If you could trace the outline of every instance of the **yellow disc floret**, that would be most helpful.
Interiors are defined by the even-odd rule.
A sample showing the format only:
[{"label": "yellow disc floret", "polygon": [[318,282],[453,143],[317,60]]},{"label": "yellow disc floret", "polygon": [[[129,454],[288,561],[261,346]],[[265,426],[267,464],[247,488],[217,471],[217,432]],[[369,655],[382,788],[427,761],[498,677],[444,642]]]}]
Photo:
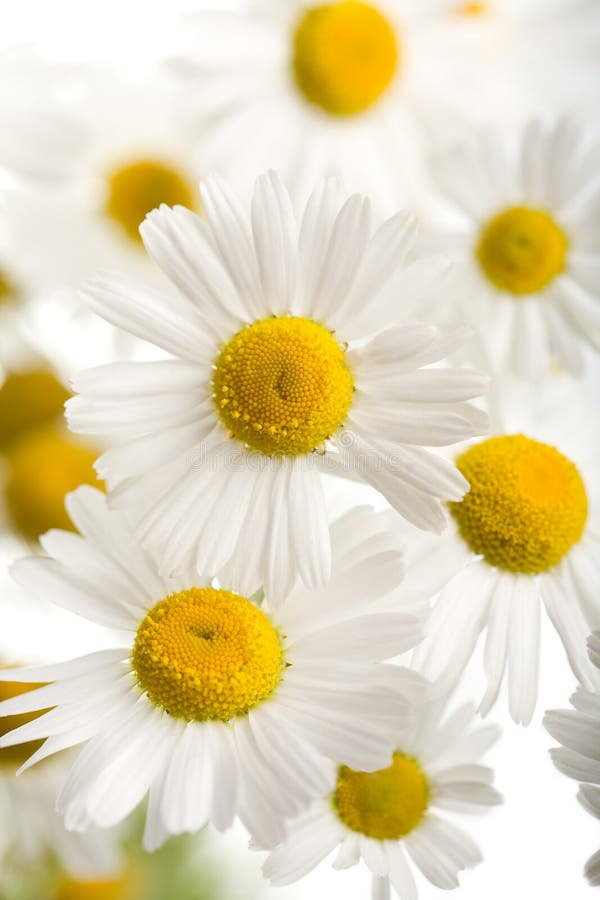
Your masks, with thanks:
[{"label": "yellow disc floret", "polygon": [[383,95],[395,76],[399,61],[399,48],[394,28],[375,6],[357,0],[343,0],[343,2],[322,4],[308,9],[302,16],[295,32],[293,62],[293,69],[297,85],[307,99],[331,114],[345,116],[361,113],[373,105]]},{"label": "yellow disc floret", "polygon": [[0,307],[4,304],[8,304],[18,298],[19,294],[19,290],[8,275],[4,271],[0,270]]},{"label": "yellow disc floret", "polygon": [[83,881],[67,878],[57,888],[54,900],[131,900],[138,895],[137,891],[133,890],[127,877],[105,880]]},{"label": "yellow disc floret", "polygon": [[268,455],[298,455],[308,453],[317,448],[340,427],[350,407],[353,393],[353,378],[345,359],[345,351],[325,327],[307,318],[282,317],[261,320],[239,332],[223,348],[216,362],[213,383],[213,396],[221,419],[231,435],[253,449]]},{"label": "yellow disc floret", "polygon": [[[38,741],[31,741],[10,747],[0,749],[0,766],[9,768],[13,774],[43,743],[43,739]],[[28,713],[0,717],[0,736],[4,736],[15,729],[32,721],[49,710],[42,710]],[[6,700],[43,686],[42,684],[13,682],[0,682],[0,701]]]},{"label": "yellow disc floret", "polygon": [[72,530],[73,526],[65,510],[64,495],[84,483],[101,488],[92,465],[98,454],[95,450],[53,427],[49,427],[29,430],[10,446],[6,456],[7,466],[6,482],[4,487],[6,504],[14,527],[28,540],[35,540],[51,527]]},{"label": "yellow disc floret", "polygon": [[61,384],[53,373],[46,369],[41,368],[9,373],[0,388],[0,449],[4,450],[16,439],[20,438],[27,430],[50,422],[62,415],[65,402],[69,396],[67,389]]},{"label": "yellow disc floret", "polygon": [[513,572],[532,574],[546,571],[556,565],[580,538],[586,525],[588,506],[585,486],[575,465],[553,447],[519,435],[491,438],[470,448],[457,459],[456,465],[470,484],[470,489],[462,501],[449,504],[458,525],[460,534],[474,552],[482,555],[489,564]]},{"label": "yellow disc floret", "polygon": [[195,587],[167,597],[154,606],[140,625],[135,639],[132,662],[139,684],[152,702],[173,716],[190,721],[220,720],[225,722],[243,715],[270,696],[280,682],[284,665],[282,645],[277,631],[266,614],[248,599],[225,590]]},{"label": "yellow disc floret", "polygon": [[486,277],[499,289],[517,295],[533,294],[543,290],[565,267],[568,248],[568,240],[563,230],[547,212],[539,209],[519,206],[508,209],[496,216],[483,228],[476,251],[477,258]]},{"label": "yellow disc floret", "polygon": [[467,2],[459,3],[456,8],[455,11],[458,15],[470,17],[475,17],[483,15],[488,12],[488,3],[484,2],[477,2],[477,0],[472,0],[472,2]]},{"label": "yellow disc floret", "polygon": [[344,766],[339,768],[337,785],[332,797],[333,806],[340,820],[352,830],[377,840],[396,840],[408,834],[420,823],[429,803],[429,789],[427,780],[417,761],[406,755],[398,752],[393,755],[393,762],[388,768],[371,773],[356,771]]},{"label": "yellow disc floret", "polygon": [[130,238],[136,241],[140,240],[139,227],[148,213],[164,203],[170,206],[180,205],[193,209],[195,205],[196,192],[193,185],[188,178],[166,163],[159,160],[146,159],[127,163],[113,172],[108,178],[108,191],[107,212],[125,231]]}]

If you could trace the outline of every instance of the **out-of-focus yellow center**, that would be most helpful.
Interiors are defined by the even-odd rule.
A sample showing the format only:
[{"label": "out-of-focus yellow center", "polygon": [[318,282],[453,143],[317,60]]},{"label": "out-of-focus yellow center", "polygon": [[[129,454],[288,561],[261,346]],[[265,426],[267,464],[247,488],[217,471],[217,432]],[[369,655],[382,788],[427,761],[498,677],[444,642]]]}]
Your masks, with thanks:
[{"label": "out-of-focus yellow center", "polygon": [[49,528],[74,529],[64,507],[64,495],[84,483],[101,488],[92,465],[98,454],[95,450],[51,426],[43,428],[30,430],[12,444],[6,454],[7,471],[4,489],[7,507],[14,527],[28,540],[35,540]]},{"label": "out-of-focus yellow center", "polygon": [[[0,766],[9,769],[14,773],[43,743],[43,739],[38,741],[31,741],[11,747],[0,749]],[[11,731],[34,720],[49,710],[42,710],[29,713],[0,717],[0,736],[4,736]],[[0,682],[0,701],[6,700],[43,686],[42,684],[13,682]]]},{"label": "out-of-focus yellow center", "polygon": [[418,826],[428,806],[429,800],[429,786],[425,775],[416,760],[397,751],[389,768],[370,773],[356,771],[344,766],[339,768],[337,785],[332,797],[333,806],[340,820],[350,829],[377,840],[396,840],[406,835]]},{"label": "out-of-focus yellow center", "polygon": [[457,459],[456,465],[470,484],[470,489],[461,502],[449,504],[458,525],[460,534],[474,552],[482,555],[489,564],[509,571],[530,574],[546,571],[555,566],[581,537],[587,520],[588,505],[585,487],[576,466],[553,447],[519,435],[491,438],[470,448]]},{"label": "out-of-focus yellow center", "polygon": [[543,210],[520,206],[511,208],[494,217],[482,230],[476,252],[479,263],[486,277],[498,288],[516,295],[524,295],[536,293],[544,289],[565,267],[569,241],[562,229],[548,213]]},{"label": "out-of-focus yellow center", "polygon": [[107,212],[125,231],[132,240],[141,241],[139,227],[148,213],[163,203],[169,206],[181,205],[191,209],[196,207],[196,191],[188,176],[179,172],[169,164],[159,160],[144,159],[128,162],[110,174],[108,180],[108,189]]},{"label": "out-of-focus yellow center", "polygon": [[325,326],[305,318],[282,317],[261,320],[243,329],[224,346],[216,362],[213,383],[213,395],[220,418],[233,437],[255,450],[268,455],[302,455],[317,448],[340,427],[350,407],[353,394],[353,378],[345,359],[345,352]]},{"label": "out-of-focus yellow center", "polygon": [[66,879],[59,884],[54,900],[130,900],[134,895],[126,875],[118,879],[97,881],[78,881],[70,879]]},{"label": "out-of-focus yellow center", "polygon": [[474,0],[474,2],[468,2],[460,3],[456,6],[455,11],[458,15],[470,17],[469,16],[476,17],[488,13],[489,9],[489,4],[486,2],[477,2]]},{"label": "out-of-focus yellow center", "polygon": [[248,599],[224,590],[194,587],[167,597],[154,606],[139,627],[134,644],[133,665],[139,684],[153,703],[165,710],[172,716],[190,721],[220,720],[225,722],[245,714],[270,696],[280,682],[284,666],[283,650],[278,633],[266,614]]},{"label": "out-of-focus yellow center", "polygon": [[363,112],[381,98],[396,74],[401,57],[395,29],[376,7],[360,0],[342,0],[342,2],[320,4],[309,8],[302,16],[297,26],[294,38],[293,69],[297,85],[308,100],[333,115],[348,116]]},{"label": "out-of-focus yellow center", "polygon": [[14,440],[20,438],[28,429],[49,423],[62,415],[65,401],[70,397],[67,389],[60,383],[52,372],[44,369],[34,369],[26,371],[9,373],[0,389],[0,450],[5,450]]},{"label": "out-of-focus yellow center", "polygon": [[0,306],[10,303],[18,298],[19,293],[18,289],[8,274],[0,269]]}]

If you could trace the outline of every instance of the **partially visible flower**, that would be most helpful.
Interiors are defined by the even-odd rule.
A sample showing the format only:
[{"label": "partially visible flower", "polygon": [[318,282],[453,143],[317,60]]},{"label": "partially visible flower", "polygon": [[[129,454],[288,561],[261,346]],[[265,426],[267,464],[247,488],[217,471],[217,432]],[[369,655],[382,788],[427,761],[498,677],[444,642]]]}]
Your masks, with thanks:
[{"label": "partially visible flower", "polygon": [[585,637],[600,619],[599,489],[597,459],[599,443],[598,422],[583,402],[574,402],[573,382],[551,384],[543,392],[505,381],[496,392],[505,405],[491,437],[466,448],[455,461],[471,485],[462,502],[450,504],[452,525],[438,542],[414,538],[413,557],[408,556],[408,585],[418,584],[423,591],[438,595],[425,639],[415,652],[413,664],[428,677],[452,682],[461,675],[482,632],[486,631],[484,665],[488,685],[479,710],[486,715],[497,699],[504,675],[508,671],[509,709],[515,722],[529,724],[536,705],[540,646],[540,605],[543,604],[562,641],[573,671],[589,689],[600,681],[585,652]]},{"label": "partially visible flower", "polygon": [[387,516],[363,509],[351,512],[333,525],[333,574],[328,588],[311,593],[297,586],[280,604],[231,592],[226,575],[217,584],[189,569],[173,580],[160,575],[154,559],[136,543],[126,516],[108,509],[105,496],[86,486],[67,496],[68,511],[83,537],[52,530],[40,540],[49,558],[33,557],[14,564],[14,577],[34,592],[97,623],[117,629],[112,648],[56,665],[0,672],[0,679],[52,683],[0,704],[0,716],[52,709],[0,739],[0,749],[47,737],[21,768],[21,772],[68,746],[85,743],[60,793],[58,804],[69,830],[84,830],[93,825],[109,827],[123,820],[150,792],[144,846],[154,850],[172,834],[196,831],[210,821],[221,831],[229,827],[237,815],[256,839],[268,845],[282,839],[285,819],[301,811],[324,789],[328,758],[371,771],[383,766],[391,753],[400,728],[411,726],[413,698],[423,695],[422,678],[406,670],[379,662],[412,648],[421,637],[426,608],[422,601],[397,591],[403,573],[399,543]]},{"label": "partially visible flower", "polygon": [[553,361],[578,374],[582,370],[585,346],[600,350],[600,182],[597,165],[598,147],[569,120],[562,120],[553,128],[542,127],[536,120],[529,124],[518,148],[505,146],[499,134],[491,131],[476,142],[439,156],[435,169],[438,181],[454,208],[455,217],[446,227],[427,239],[428,246],[452,259],[464,282],[451,303],[437,296],[430,312],[438,317],[444,313],[472,324],[493,368],[536,379],[547,377]]},{"label": "partially visible flower", "polygon": [[88,444],[74,438],[62,427],[62,415],[69,393],[51,369],[41,362],[31,368],[7,373],[0,389],[0,449],[2,468],[0,481],[2,497],[1,522],[28,541],[36,541],[40,534],[53,527],[70,528],[70,523],[64,508],[64,495],[82,483],[100,486],[92,465],[98,452]]},{"label": "partially visible flower", "polygon": [[340,766],[331,770],[328,795],[290,825],[287,840],[269,855],[264,867],[265,874],[276,885],[289,884],[303,877],[336,849],[333,867],[343,869],[363,861],[372,873],[374,900],[390,898],[390,885],[401,900],[417,897],[417,886],[407,858],[434,885],[443,889],[458,888],[458,873],[482,860],[479,848],[461,828],[444,815],[444,811],[478,813],[500,802],[501,797],[492,785],[493,771],[480,764],[480,759],[499,737],[495,726],[486,726],[471,730],[474,709],[467,705],[448,716],[439,702],[418,708],[414,729],[397,741],[391,764],[380,771],[367,773]]},{"label": "partially visible flower", "polygon": [[36,270],[46,292],[62,290],[71,298],[80,283],[100,267],[122,267],[163,284],[159,273],[144,255],[138,229],[146,214],[164,202],[200,209],[196,183],[202,173],[185,128],[177,116],[172,98],[173,92],[163,76],[153,70],[138,71],[134,77],[106,67],[82,64],[76,72],[80,87],[76,102],[70,103],[63,132],[71,137],[73,149],[66,157],[57,146],[55,154],[42,143],[28,149],[29,155],[39,154],[40,162],[52,168],[53,177],[42,187],[37,183],[22,187],[5,198],[6,214],[12,237],[10,248],[16,262]]},{"label": "partially visible flower", "polygon": [[[357,194],[344,201],[334,180],[320,182],[298,223],[288,194],[273,172],[257,180],[250,218],[220,181],[205,179],[202,190],[207,222],[182,207],[154,211],[141,228],[147,250],[181,292],[163,296],[125,278],[99,275],[83,291],[91,307],[107,320],[163,348],[176,358],[147,363],[115,364],[85,371],[72,381],[80,395],[67,403],[67,418],[72,431],[123,440],[98,460],[97,469],[114,491],[111,502],[141,518],[138,534],[159,556],[163,573],[174,574],[186,566],[216,573],[229,564],[233,588],[247,594],[264,585],[273,600],[284,595],[298,574],[309,588],[325,584],[330,571],[330,546],[320,472],[340,471],[374,486],[402,516],[419,528],[440,532],[446,526],[442,500],[461,498],[468,484],[453,465],[424,447],[440,447],[485,431],[488,417],[469,401],[486,389],[487,378],[470,369],[432,367],[465,339],[464,330],[402,322],[402,306],[435,284],[435,270],[402,264],[414,241],[415,221],[401,212],[372,233],[369,200]],[[401,299],[392,315],[380,295],[395,271]]]},{"label": "partially visible flower", "polygon": [[[67,832],[55,808],[56,795],[62,785],[70,764],[68,756],[62,754],[18,779],[14,778],[17,768],[24,763],[29,755],[39,749],[41,742],[31,742],[19,746],[0,749],[0,861],[4,882],[12,874],[16,880],[20,880],[28,866],[41,866],[55,859],[72,878],[85,879],[110,879],[120,870],[121,860],[118,837],[113,831],[92,831],[85,835]],[[22,696],[40,685],[2,681],[0,683],[0,697],[3,701]],[[38,713],[27,712],[0,719],[0,736],[11,730],[23,726],[37,718]]]},{"label": "partially visible flower", "polygon": [[[584,809],[597,819],[600,819],[600,690],[591,691],[580,686],[570,699],[574,710],[556,710],[547,712],[543,723],[548,731],[562,746],[551,750],[550,755],[559,771],[581,783],[578,798]],[[585,875],[592,886],[600,886],[600,849],[588,861],[585,868]],[[600,668],[600,632],[594,632],[588,640],[589,655],[594,666]]]}]

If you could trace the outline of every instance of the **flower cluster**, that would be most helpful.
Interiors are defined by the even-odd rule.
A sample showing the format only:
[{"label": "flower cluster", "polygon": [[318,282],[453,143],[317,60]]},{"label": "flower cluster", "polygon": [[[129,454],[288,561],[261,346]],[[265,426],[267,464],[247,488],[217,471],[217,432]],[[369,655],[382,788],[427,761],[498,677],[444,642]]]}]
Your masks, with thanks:
[{"label": "flower cluster", "polygon": [[[474,721],[494,709],[506,681],[510,718],[529,726],[549,664],[541,664],[542,609],[555,628],[579,687],[572,700],[575,710],[547,713],[546,729],[564,746],[551,752],[558,769],[581,783],[580,803],[600,819],[600,496],[596,482],[600,420],[588,395],[600,348],[600,142],[581,125],[597,99],[598,65],[588,36],[600,22],[595,2],[485,2],[377,0],[253,0],[237,11],[200,11],[185,20],[183,44],[134,77],[110,63],[52,63],[41,47],[0,52],[0,69],[21,89],[0,93],[0,168],[8,177],[0,239],[0,512],[13,582],[0,649],[0,806],[17,825],[0,848],[0,898],[10,864],[51,859],[61,872],[52,899],[164,900],[133,872],[129,837],[137,809],[144,822],[142,850],[152,854],[174,836],[242,829],[272,885],[292,885],[331,856],[335,870],[365,864],[374,900],[415,900],[420,875],[440,889],[457,888],[460,872],[481,862],[480,848],[446,812],[481,813],[502,801],[483,757],[499,739],[498,727]],[[457,702],[465,673],[481,682],[476,650],[482,641],[484,677],[478,706]],[[11,610],[35,625],[44,642],[33,650],[21,641]],[[67,638],[62,653],[43,635],[45,618]],[[598,853],[585,867],[590,883],[600,884]]]}]

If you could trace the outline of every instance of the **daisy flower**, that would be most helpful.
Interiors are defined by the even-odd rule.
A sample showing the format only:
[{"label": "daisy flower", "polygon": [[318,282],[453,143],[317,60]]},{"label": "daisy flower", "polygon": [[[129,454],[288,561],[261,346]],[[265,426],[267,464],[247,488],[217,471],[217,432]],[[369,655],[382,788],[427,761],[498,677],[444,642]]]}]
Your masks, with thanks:
[{"label": "daisy flower", "polygon": [[[128,279],[99,275],[83,291],[91,307],[109,321],[157,344],[176,358],[152,362],[109,365],[84,372],[72,381],[78,395],[66,405],[71,430],[125,439],[97,461],[98,473],[110,480],[115,505],[131,508],[141,517],[138,535],[161,556],[161,571],[171,575],[186,566],[217,573],[229,564],[233,589],[250,594],[263,584],[272,598],[285,596],[298,571],[308,588],[326,583],[330,567],[330,549],[320,471],[340,471],[371,484],[413,525],[440,533],[446,522],[440,499],[460,499],[468,484],[452,465],[420,445],[439,447],[486,429],[487,421],[481,410],[466,402],[484,389],[486,377],[466,369],[428,368],[461,343],[465,332],[411,323],[394,327],[381,293],[390,275],[400,267],[413,242],[414,223],[409,215],[397,214],[372,235],[368,200],[356,194],[343,203],[335,181],[323,181],[311,197],[298,227],[288,194],[274,173],[257,180],[250,223],[233,195],[216,180],[205,180],[202,191],[207,222],[182,207],[162,207],[148,216],[141,230],[147,249],[181,292],[167,296],[152,292]],[[401,300],[432,288],[433,273],[414,264],[398,280]]]},{"label": "daisy flower", "polygon": [[[327,2],[264,0],[241,13],[199,13],[188,18],[189,46],[171,65],[184,90],[183,99],[210,170],[237,176],[243,185],[256,172],[271,166],[279,170],[297,198],[304,200],[321,174],[335,174],[372,196],[386,210],[394,193],[389,186],[398,185],[405,203],[413,207],[422,201],[422,190],[427,181],[422,152],[437,137],[460,134],[456,124],[473,121],[473,108],[486,106],[483,98],[503,83],[488,76],[489,68],[467,66],[473,20],[479,18],[473,5],[454,0],[413,3],[406,0],[350,0]],[[245,153],[236,152],[242,142]]]},{"label": "daisy flower", "polygon": [[[0,749],[0,858],[3,864],[3,885],[11,873],[55,858],[72,879],[110,878],[120,869],[121,860],[117,836],[114,831],[92,831],[84,835],[67,832],[55,808],[56,796],[66,774],[66,756],[62,754],[38,769],[30,771],[20,779],[15,779],[15,772],[38,747],[37,742]],[[1,681],[0,686],[0,699],[9,701],[34,689],[36,684]],[[0,735],[33,721],[37,715],[29,712],[0,718]]]},{"label": "daisy flower", "polygon": [[445,890],[458,887],[458,872],[481,862],[481,854],[475,843],[461,828],[444,816],[444,810],[480,813],[486,808],[500,802],[500,796],[492,785],[493,772],[478,761],[498,737],[497,729],[490,725],[470,730],[474,709],[468,704],[448,717],[440,703],[419,706],[414,727],[399,742],[387,768],[371,773],[354,770],[344,765],[331,769],[328,795],[290,825],[286,840],[269,855],[264,867],[265,874],[276,885],[289,884],[304,876],[336,849],[333,867],[340,869],[352,866],[362,859],[372,874],[373,900],[388,900],[391,888],[403,900],[414,900],[417,896],[417,887],[407,854],[414,866],[434,885]]},{"label": "daisy flower", "polygon": [[504,146],[500,136],[491,131],[470,145],[440,156],[435,167],[439,185],[453,203],[455,216],[445,230],[430,236],[427,243],[454,260],[464,277],[463,289],[454,312],[475,327],[492,366],[530,378],[544,378],[554,359],[575,374],[582,369],[582,349],[587,345],[600,350],[599,262],[600,182],[597,176],[598,146],[588,142],[571,121],[563,120],[550,129],[533,120],[525,130],[519,149]]},{"label": "daisy flower", "polygon": [[46,364],[38,362],[29,368],[8,372],[0,388],[0,523],[28,542],[35,542],[40,534],[53,527],[70,528],[70,523],[64,508],[64,494],[83,483],[101,486],[92,467],[97,450],[69,434],[62,426],[62,414],[69,392]]},{"label": "daisy flower", "polygon": [[[554,763],[563,774],[581,783],[578,798],[584,809],[597,819],[600,819],[600,696],[598,689],[592,692],[580,686],[570,699],[574,710],[558,710],[546,712],[544,724],[548,731],[562,746],[549,751]],[[600,849],[588,861],[585,868],[586,877],[592,886],[600,886]],[[589,657],[594,666],[600,669],[600,632],[595,632],[588,640]]]},{"label": "daisy flower", "polygon": [[200,173],[195,151],[191,151],[186,129],[175,114],[172,90],[164,76],[144,69],[133,76],[99,66],[80,66],[76,72],[80,90],[69,106],[63,132],[69,135],[74,149],[66,158],[57,146],[55,154],[41,143],[36,150],[54,173],[44,187],[36,183],[5,198],[6,213],[11,225],[13,256],[18,262],[25,259],[43,276],[44,290],[73,290],[99,267],[123,267],[163,283],[144,253],[138,229],[146,214],[162,202],[200,209],[196,185]]},{"label": "daisy flower", "polygon": [[456,679],[467,663],[483,630],[487,631],[484,664],[488,685],[479,710],[485,715],[496,701],[504,674],[507,669],[510,711],[516,723],[529,724],[536,705],[540,643],[540,605],[544,606],[563,643],[574,673],[590,689],[599,679],[585,652],[585,638],[600,615],[599,497],[597,476],[598,424],[583,404],[573,403],[573,382],[540,391],[506,383],[499,395],[505,400],[504,427],[496,427],[492,436],[465,449],[455,461],[471,486],[463,501],[450,504],[452,525],[437,544],[421,541],[408,565],[409,583],[418,583],[424,592],[439,593],[423,644],[416,650],[413,665],[430,678]]},{"label": "daisy flower", "polygon": [[52,530],[40,540],[49,558],[32,557],[14,564],[14,576],[21,584],[90,620],[120,630],[113,647],[66,663],[0,672],[0,679],[53,683],[0,704],[0,716],[52,709],[0,739],[0,748],[47,737],[20,771],[67,747],[85,742],[57,800],[68,830],[85,830],[91,826],[110,827],[125,818],[150,793],[144,846],[154,850],[171,834],[197,831],[209,821],[223,831],[237,816],[256,839],[271,845],[283,837],[283,820],[300,812],[323,789],[327,758],[369,770],[380,768],[392,752],[396,730],[411,723],[411,698],[423,693],[421,677],[398,667],[377,662],[408,650],[421,638],[425,611],[422,601],[396,594],[402,573],[401,554],[388,518],[363,509],[350,513],[333,525],[333,575],[328,589],[313,594],[297,587],[279,606],[231,591],[227,582],[214,583],[190,570],[175,580],[161,577],[153,560],[135,541],[126,517],[107,508],[105,495],[85,485],[67,497],[68,511],[83,536]]}]

